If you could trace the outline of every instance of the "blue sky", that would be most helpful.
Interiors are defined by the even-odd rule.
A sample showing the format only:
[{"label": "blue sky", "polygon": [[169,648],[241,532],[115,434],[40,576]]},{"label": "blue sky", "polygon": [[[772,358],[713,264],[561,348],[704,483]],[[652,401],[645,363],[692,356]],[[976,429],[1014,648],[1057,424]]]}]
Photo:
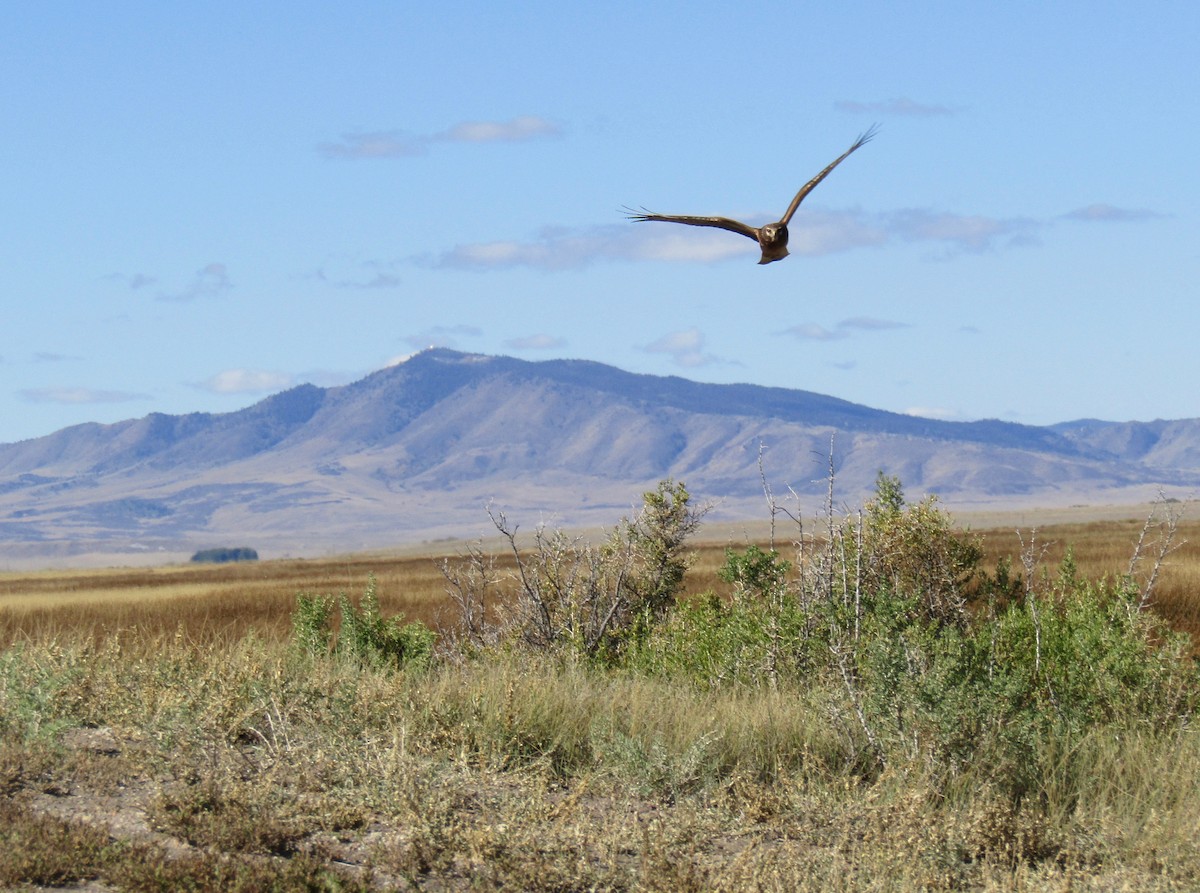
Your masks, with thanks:
[{"label": "blue sky", "polygon": [[[109,422],[154,412],[231,411],[296,383],[343,384],[431,344],[531,359],[582,357],[641,372],[809,389],[880,408],[960,420],[994,417],[1041,425],[1085,416],[1117,420],[1198,417],[1200,137],[1200,5],[1188,3],[886,3],[796,4],[670,3],[65,3],[45,2],[1,13],[0,104],[4,111],[0,213],[4,322],[0,330],[0,443],[21,440],[85,421]],[[792,222],[792,257],[761,267],[752,241],[724,231],[624,220],[622,206],[768,222],[780,215],[797,189],[875,122],[881,131],[810,194]]]}]

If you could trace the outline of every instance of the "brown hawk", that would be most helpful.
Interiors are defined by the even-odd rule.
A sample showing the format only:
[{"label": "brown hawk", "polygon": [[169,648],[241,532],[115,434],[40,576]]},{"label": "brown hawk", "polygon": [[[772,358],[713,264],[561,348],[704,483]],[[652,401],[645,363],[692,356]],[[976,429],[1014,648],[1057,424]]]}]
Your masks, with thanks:
[{"label": "brown hawk", "polygon": [[780,220],[757,228],[729,218],[654,214],[649,212],[637,213],[627,208],[629,218],[636,221],[659,221],[720,228],[755,239],[762,249],[760,265],[780,260],[788,255],[788,224],[802,201],[838,164],[876,135],[877,127],[873,126],[858,137],[852,146],[803,186],[795,196]]}]

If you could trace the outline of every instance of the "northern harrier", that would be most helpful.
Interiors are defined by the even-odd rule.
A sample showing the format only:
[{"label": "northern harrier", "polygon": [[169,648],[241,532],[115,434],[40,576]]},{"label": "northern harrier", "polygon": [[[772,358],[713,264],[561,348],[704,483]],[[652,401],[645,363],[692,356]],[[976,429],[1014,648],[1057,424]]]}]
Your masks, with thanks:
[{"label": "northern harrier", "polygon": [[802,201],[833,169],[852,153],[874,137],[878,127],[873,126],[859,137],[849,149],[820,172],[800,189],[780,220],[757,228],[729,218],[719,217],[664,215],[649,213],[629,213],[629,218],[636,221],[659,221],[720,228],[755,239],[759,244],[763,253],[759,264],[765,264],[780,260],[788,255],[788,224]]}]

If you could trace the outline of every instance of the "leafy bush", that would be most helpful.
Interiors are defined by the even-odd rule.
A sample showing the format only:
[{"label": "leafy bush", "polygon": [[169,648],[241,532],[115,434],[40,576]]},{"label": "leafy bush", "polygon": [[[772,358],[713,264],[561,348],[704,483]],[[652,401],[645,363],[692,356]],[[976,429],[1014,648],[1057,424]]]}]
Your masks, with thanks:
[{"label": "leafy bush", "polygon": [[[943,630],[937,637],[911,629],[882,631],[862,663],[864,683],[877,694],[879,723],[893,736],[907,735],[945,773],[954,774],[971,766],[1016,802],[1038,790],[1057,762],[1072,760],[1072,743],[1083,739],[1093,730],[1168,732],[1185,727],[1196,708],[1196,673],[1185,636],[1173,634],[1159,617],[1137,609],[1140,593],[1123,581],[1090,582],[1063,576],[1051,591],[1029,595],[1041,603],[1036,609],[1016,601],[965,631]],[[917,672],[900,678],[887,670],[901,660],[900,653]]]},{"label": "leafy bush", "polygon": [[712,593],[675,605],[656,629],[643,639],[629,655],[627,663],[643,672],[659,674],[704,686],[780,684],[780,680],[802,680],[828,658],[820,630],[827,619],[805,599],[803,591],[786,579],[791,566],[775,549],[765,551],[752,544],[742,551],[726,549],[726,561],[718,576],[733,587],[727,600]]},{"label": "leafy bush", "polygon": [[[364,666],[422,668],[429,666],[437,635],[421,622],[402,623],[402,616],[383,618],[378,601],[376,579],[372,574],[358,606],[344,593],[338,596],[301,594],[297,595],[297,607],[292,616],[294,641],[302,652],[317,655],[331,654]],[[332,623],[335,606],[340,617],[340,627],[335,640]]]},{"label": "leafy bush", "polygon": [[1166,732],[1183,727],[1196,708],[1196,669],[1187,657],[1187,642],[1144,608],[1144,596],[1130,579],[1097,582],[1078,579],[1070,554],[1054,579],[1033,574],[1033,563],[1026,561],[1027,578],[1014,577],[1007,563],[990,576],[979,567],[981,548],[973,536],[956,532],[934,498],[906,506],[898,480],[880,475],[876,498],[852,519],[827,525],[824,541],[799,541],[795,564],[753,544],[740,551],[728,549],[719,577],[731,586],[727,596],[711,594],[672,606],[658,626],[625,656],[628,668],[705,687],[787,685],[841,692],[840,720],[871,765],[919,762],[945,783],[970,771],[1017,805],[1072,751],[1070,743],[1102,726]]},{"label": "leafy bush", "polygon": [[856,561],[857,586],[866,593],[890,592],[913,597],[908,609],[925,621],[963,626],[967,619],[965,608],[967,587],[976,574],[982,554],[981,546],[971,536],[954,532],[950,517],[938,507],[936,496],[930,496],[915,505],[906,506],[900,480],[880,474],[876,483],[876,497],[864,507],[864,524],[858,541],[860,554],[853,554],[847,559]]}]

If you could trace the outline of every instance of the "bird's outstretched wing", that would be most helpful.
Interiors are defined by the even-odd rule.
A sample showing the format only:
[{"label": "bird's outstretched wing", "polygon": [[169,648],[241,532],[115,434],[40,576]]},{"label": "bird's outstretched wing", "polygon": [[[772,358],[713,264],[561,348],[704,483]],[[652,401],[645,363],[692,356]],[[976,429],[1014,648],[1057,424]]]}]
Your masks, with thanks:
[{"label": "bird's outstretched wing", "polygon": [[878,125],[874,125],[866,131],[860,135],[853,145],[845,152],[831,163],[801,188],[792,201],[780,222],[787,225],[802,201],[835,167],[851,154],[874,137],[878,129]]},{"label": "bird's outstretched wing", "polygon": [[757,241],[759,236],[757,229],[739,221],[723,217],[716,217],[665,215],[651,213],[644,209],[640,212],[625,207],[626,213],[629,219],[637,221],[655,221],[670,222],[696,226],[714,227],[740,234]]}]

